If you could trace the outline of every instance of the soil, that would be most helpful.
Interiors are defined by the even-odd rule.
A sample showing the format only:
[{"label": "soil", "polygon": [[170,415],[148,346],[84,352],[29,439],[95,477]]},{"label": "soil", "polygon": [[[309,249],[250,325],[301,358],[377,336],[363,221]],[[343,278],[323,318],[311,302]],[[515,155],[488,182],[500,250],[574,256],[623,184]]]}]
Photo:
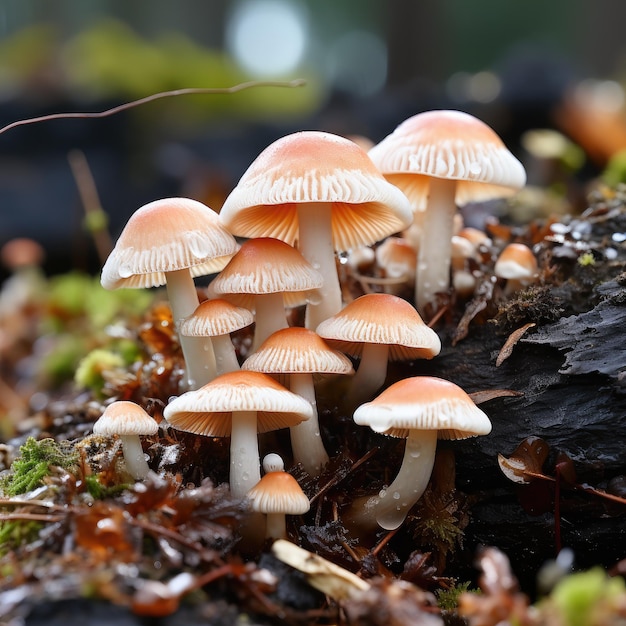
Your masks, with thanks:
[{"label": "soil", "polygon": [[[343,389],[341,380],[319,386],[320,425],[333,459],[321,476],[313,480],[300,467],[290,468],[313,503],[309,513],[290,519],[288,529],[293,542],[370,581],[406,581],[432,595],[464,581],[478,586],[481,548],[494,547],[508,557],[513,578],[530,601],[537,596],[537,573],[564,548],[571,549],[577,570],[599,565],[620,573],[625,561],[626,457],[620,434],[626,426],[626,359],[622,330],[626,314],[626,191],[598,188],[590,198],[590,209],[576,218],[545,218],[521,227],[493,223],[487,228],[493,243],[472,266],[480,280],[472,298],[461,301],[450,295],[442,299],[439,315],[430,322],[443,341],[442,354],[430,361],[391,364],[386,385],[407,376],[429,375],[450,379],[469,393],[493,421],[490,436],[440,443],[430,487],[397,532],[361,530],[344,526],[342,515],[356,498],[377,492],[397,472],[404,442],[356,426],[340,406]],[[89,435],[107,396],[136,400],[160,422],[164,403],[181,389],[181,354],[165,305],[154,304],[129,335],[146,357],[141,366],[128,371],[105,371],[101,394],[47,382],[40,405],[21,399],[36,390],[32,362],[37,349],[38,316],[50,315],[49,304],[27,309],[33,321],[3,351],[4,410],[22,421],[4,426],[5,476],[28,437],[70,441],[80,456],[67,467],[58,467],[25,496],[32,504],[17,504],[5,493],[2,525],[18,519],[43,522],[35,534],[8,541],[0,559],[0,619],[31,624],[81,623],[230,624],[249,616],[249,623],[332,623],[339,618],[338,604],[312,588],[300,573],[270,556],[270,544],[241,542],[240,532],[249,514],[227,491],[228,447],[215,439],[208,454],[203,438],[166,429],[143,441],[154,475],[134,486],[119,467],[119,447]],[[514,240],[532,245],[540,267],[539,281],[510,295],[492,272],[498,250]],[[366,277],[380,277],[380,268],[373,266],[362,275],[344,274],[343,285],[351,298],[378,287]],[[383,610],[398,587],[375,586],[381,615],[371,612],[368,624],[394,623]],[[261,452],[280,450],[289,466],[289,444],[283,433],[261,437]],[[441,616],[428,595],[411,605],[428,617]],[[191,576],[183,592],[173,592],[166,584],[183,572]],[[251,337],[243,331],[233,338],[243,359]],[[95,497],[87,477],[97,476],[100,498]],[[355,605],[344,604],[347,615],[358,615]],[[515,599],[516,584],[504,590]]]}]

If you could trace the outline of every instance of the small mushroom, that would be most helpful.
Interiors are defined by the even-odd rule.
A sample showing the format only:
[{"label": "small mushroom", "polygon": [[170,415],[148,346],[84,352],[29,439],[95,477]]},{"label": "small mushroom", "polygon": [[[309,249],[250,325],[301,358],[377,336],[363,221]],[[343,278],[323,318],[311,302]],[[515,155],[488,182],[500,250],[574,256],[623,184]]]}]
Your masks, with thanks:
[{"label": "small mushroom", "polygon": [[347,402],[350,407],[356,406],[367,399],[371,399],[385,382],[389,360],[395,361],[417,359],[431,359],[440,353],[441,342],[437,334],[424,323],[414,306],[400,297],[389,294],[376,293],[363,295],[346,305],[342,311],[319,325],[316,332],[332,347],[338,349],[353,357],[360,357],[360,362],[355,375],[351,381]]},{"label": "small mushroom", "polygon": [[[238,248],[236,240],[223,226],[215,212],[204,204],[188,198],[166,198],[146,204],[136,211],[129,219],[102,269],[101,284],[105,289],[132,288],[146,288],[166,285],[169,300],[175,324],[192,313],[200,305],[193,277],[215,273],[222,269]],[[209,340],[203,345],[189,341],[184,336],[180,340],[186,364],[189,385],[194,389],[215,376],[215,365],[212,347]]]},{"label": "small mushroom", "polygon": [[180,321],[179,332],[184,337],[210,337],[215,356],[216,368],[216,375],[239,369],[239,364],[234,346],[229,334],[252,324],[254,320],[254,316],[248,309],[235,306],[222,299],[204,300],[191,315]]},{"label": "small mushroom", "polygon": [[101,416],[94,424],[93,433],[97,435],[110,436],[117,436],[121,439],[123,455],[127,471],[134,478],[139,480],[145,478],[149,471],[149,467],[145,457],[139,435],[154,435],[158,430],[157,422],[138,404],[128,401],[115,401],[108,405]]},{"label": "small mushroom", "polygon": [[428,485],[434,464],[437,438],[448,439],[460,439],[478,435],[487,435],[491,430],[491,423],[487,416],[460,387],[449,381],[434,377],[421,376],[404,379],[393,384],[372,401],[362,405],[354,412],[354,423],[372,428],[376,432],[407,439],[402,465],[394,481],[367,504],[366,510],[373,510],[377,522],[383,529],[392,530],[401,525],[410,509],[419,499]]},{"label": "small mushroom", "polygon": [[520,290],[536,281],[538,276],[538,263],[531,249],[524,244],[518,243],[511,243],[504,248],[499,255],[494,266],[494,272],[497,277],[507,281],[504,291],[505,295],[510,295]]},{"label": "small mushroom", "polygon": [[266,537],[276,539],[287,539],[286,524],[286,514],[293,515],[301,515],[309,511],[310,503],[296,479],[290,474],[284,471],[284,462],[278,454],[270,453],[263,458],[264,477],[247,493],[253,511],[266,514]]},{"label": "small mushroom", "polygon": [[257,351],[245,360],[242,366],[244,370],[260,371],[270,374],[288,374],[290,390],[306,399],[312,406],[313,414],[310,419],[290,427],[291,442],[295,462],[300,462],[309,474],[318,475],[329,459],[321,437],[313,378],[313,374],[352,374],[354,370],[349,359],[339,352],[330,348],[314,331],[299,327],[292,327],[274,332],[260,347]]},{"label": "small mushroom", "polygon": [[278,239],[261,237],[245,241],[239,250],[209,286],[209,294],[221,296],[239,306],[247,308],[255,312],[255,327],[252,351],[256,350],[266,338],[275,331],[288,327],[285,307],[293,307],[302,305],[318,297],[318,291],[323,283],[323,276],[307,262],[299,251],[288,244]]},{"label": "small mushroom", "polygon": [[230,486],[233,496],[243,498],[260,479],[260,460],[258,433],[289,427],[312,417],[312,407],[307,400],[289,391],[268,375],[256,372],[237,370],[219,376],[199,389],[189,391],[174,399],[166,406],[163,413],[164,417],[174,428],[209,437],[231,437],[230,456]]}]

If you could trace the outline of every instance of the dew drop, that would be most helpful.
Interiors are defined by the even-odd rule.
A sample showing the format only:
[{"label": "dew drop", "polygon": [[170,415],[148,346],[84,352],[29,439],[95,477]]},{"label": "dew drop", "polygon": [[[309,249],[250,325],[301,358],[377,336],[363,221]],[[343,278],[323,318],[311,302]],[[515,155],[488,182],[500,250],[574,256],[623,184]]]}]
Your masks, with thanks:
[{"label": "dew drop", "polygon": [[128,278],[133,275],[133,273],[131,269],[128,265],[124,264],[119,267],[118,272],[120,277],[123,278]]},{"label": "dew drop", "polygon": [[205,240],[198,237],[190,237],[188,243],[189,250],[191,254],[197,258],[204,258],[209,256],[209,250],[207,244]]},{"label": "dew drop", "polygon": [[398,500],[400,499],[400,492],[396,491],[394,491],[392,495],[393,499]]}]

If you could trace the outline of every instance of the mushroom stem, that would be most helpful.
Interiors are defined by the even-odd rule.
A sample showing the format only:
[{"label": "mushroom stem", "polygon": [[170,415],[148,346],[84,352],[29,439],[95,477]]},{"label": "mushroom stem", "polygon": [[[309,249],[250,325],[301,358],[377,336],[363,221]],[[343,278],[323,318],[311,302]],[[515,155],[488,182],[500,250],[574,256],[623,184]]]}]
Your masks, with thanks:
[{"label": "mushroom stem", "polygon": [[394,530],[402,524],[412,506],[419,500],[428,485],[434,464],[437,440],[437,430],[422,430],[410,429],[400,470],[391,485],[380,492],[378,501],[375,506],[376,520],[381,527],[387,530]]},{"label": "mushroom stem", "polygon": [[355,407],[366,401],[370,400],[383,385],[386,379],[389,348],[387,344],[364,343],[360,362],[355,374],[351,381],[347,399],[349,407]]},{"label": "mushroom stem", "polygon": [[229,334],[218,335],[211,338],[215,355],[216,369],[217,375],[238,370],[240,367],[237,357],[236,352]]},{"label": "mushroom stem", "polygon": [[149,467],[145,457],[139,435],[120,435],[122,446],[123,455],[127,471],[134,478],[138,480],[145,478],[149,471]]},{"label": "mushroom stem", "polygon": [[[215,358],[212,345],[209,338],[200,339],[182,336],[179,332],[179,339],[186,366],[189,389],[196,389],[211,381],[216,375]],[[188,269],[184,269],[166,273],[166,288],[176,330],[181,320],[192,314],[199,305],[199,301],[194,281]]]},{"label": "mushroom stem", "polygon": [[261,480],[260,469],[260,457],[257,430],[257,411],[233,411],[232,416],[232,426],[230,456],[230,489],[233,497],[244,498],[249,490]]},{"label": "mushroom stem", "polygon": [[297,425],[290,427],[291,444],[295,462],[299,462],[310,475],[315,476],[319,475],[321,469],[328,463],[329,459],[321,437],[313,379],[312,374],[308,373],[291,373],[290,378],[290,390],[309,401],[313,409],[313,416]]},{"label": "mushroom stem", "polygon": [[342,295],[337,272],[334,249],[332,238],[332,208],[330,203],[316,203],[313,207],[306,203],[297,205],[299,231],[299,249],[304,258],[317,270],[323,275],[323,286],[318,290],[319,300],[314,303],[309,303],[306,308],[305,328],[314,329],[323,321],[339,312],[342,307]]},{"label": "mushroom stem", "polygon": [[286,517],[284,513],[268,513],[266,516],[266,538],[279,539],[287,539],[286,524]]},{"label": "mushroom stem", "polygon": [[415,300],[418,311],[424,316],[427,305],[435,303],[435,293],[448,290],[450,282],[450,272],[452,237],[454,228],[456,181],[436,178],[431,178],[429,182],[429,194],[421,234],[416,273]]},{"label": "mushroom stem", "polygon": [[260,346],[271,334],[288,326],[284,303],[283,295],[280,291],[275,293],[256,294],[254,299],[255,313],[255,324],[254,337],[251,352],[255,352]]}]

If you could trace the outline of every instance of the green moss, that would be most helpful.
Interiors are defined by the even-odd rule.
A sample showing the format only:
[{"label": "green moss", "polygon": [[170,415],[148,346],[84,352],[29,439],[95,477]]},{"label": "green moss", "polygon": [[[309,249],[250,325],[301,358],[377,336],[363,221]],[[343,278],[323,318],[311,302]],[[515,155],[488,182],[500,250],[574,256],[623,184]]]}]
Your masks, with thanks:
[{"label": "green moss", "polygon": [[603,182],[610,187],[614,187],[621,183],[626,183],[626,150],[622,150],[613,155],[609,160],[604,170],[601,175]]},{"label": "green moss", "polygon": [[120,484],[109,487],[104,486],[99,480],[97,476],[92,475],[85,477],[85,482],[88,493],[96,500],[102,500],[108,498],[117,496],[125,490],[129,488],[129,484],[125,483]]},{"label": "green moss", "polygon": [[76,369],[74,380],[79,387],[89,389],[95,394],[100,397],[102,396],[102,389],[105,381],[103,373],[108,370],[121,368],[126,364],[122,356],[106,349],[99,348],[92,351],[80,361]]},{"label": "green moss", "polygon": [[585,252],[578,257],[577,261],[580,266],[584,267],[595,264],[595,258],[592,252]]},{"label": "green moss", "polygon": [[[43,485],[45,478],[50,475],[51,466],[70,468],[78,462],[78,454],[51,439],[36,440],[30,436],[20,448],[20,455],[12,464],[9,472],[0,483],[0,489],[5,496],[12,497],[27,493]],[[36,539],[42,526],[41,522],[22,520],[7,520],[0,523],[0,554],[18,546]]]},{"label": "green moss", "polygon": [[549,601],[555,608],[562,619],[563,626],[588,626],[595,623],[594,614],[598,611],[607,609],[613,600],[626,592],[626,586],[623,579],[619,577],[609,578],[601,567],[596,567],[584,572],[570,575],[561,580],[551,593]]},{"label": "green moss", "polygon": [[457,609],[458,605],[459,596],[463,593],[467,592],[481,594],[480,590],[474,589],[470,589],[470,581],[460,583],[456,582],[453,586],[448,589],[440,589],[435,592],[438,606],[444,611],[454,611]]},{"label": "green moss", "polygon": [[68,449],[64,449],[62,445],[51,439],[36,440],[30,436],[20,448],[20,456],[13,463],[8,474],[3,480],[0,487],[5,495],[12,497],[29,492],[42,485],[45,477],[50,475],[50,466],[59,466],[67,469],[78,462],[78,454]]}]

